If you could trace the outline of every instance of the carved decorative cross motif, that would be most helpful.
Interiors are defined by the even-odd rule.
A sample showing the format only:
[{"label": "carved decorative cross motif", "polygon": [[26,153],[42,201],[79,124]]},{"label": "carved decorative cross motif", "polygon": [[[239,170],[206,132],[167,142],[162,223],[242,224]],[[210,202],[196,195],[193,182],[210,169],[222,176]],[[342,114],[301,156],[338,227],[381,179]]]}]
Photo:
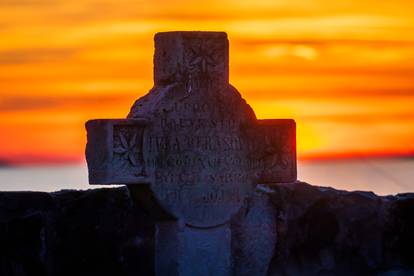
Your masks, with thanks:
[{"label": "carved decorative cross motif", "polygon": [[[214,32],[171,32],[157,34],[155,38],[154,87],[149,93],[135,102],[127,119],[102,119],[87,122],[88,140],[86,152],[90,184],[127,184],[133,195],[138,195],[138,199],[146,204],[152,199],[156,199],[150,209],[167,213],[170,221],[157,224],[156,249],[156,272],[160,275],[232,275],[230,243],[232,239],[229,225],[233,217],[239,212],[254,193],[257,184],[269,183],[292,182],[296,180],[296,155],[295,124],[293,120],[258,120],[250,106],[242,98],[235,88],[228,83],[228,42],[226,33]],[[139,193],[136,185],[144,185],[150,194]],[[212,256],[206,266],[205,254]]]},{"label": "carved decorative cross motif", "polygon": [[86,127],[88,131],[88,142],[86,150],[86,155],[89,171],[89,182],[92,184],[111,184],[120,183],[124,184],[139,183],[148,183],[148,178],[145,172],[145,166],[143,156],[143,146],[144,132],[147,122],[145,119],[136,120],[114,119],[102,119],[98,120],[92,120],[87,122]]},{"label": "carved decorative cross motif", "polygon": [[119,145],[115,145],[114,152],[120,155],[122,159],[129,161],[133,166],[138,166],[138,162],[136,157],[139,153],[139,149],[136,140],[137,135],[136,134],[132,134],[132,138],[131,138],[127,140],[127,139],[121,131],[118,135],[119,137],[120,143]]},{"label": "carved decorative cross motif", "polygon": [[210,67],[214,67],[216,63],[214,57],[214,49],[208,48],[202,44],[196,49],[191,48],[191,51],[192,55],[190,59],[190,67],[192,68],[197,67],[200,73],[207,73]]}]

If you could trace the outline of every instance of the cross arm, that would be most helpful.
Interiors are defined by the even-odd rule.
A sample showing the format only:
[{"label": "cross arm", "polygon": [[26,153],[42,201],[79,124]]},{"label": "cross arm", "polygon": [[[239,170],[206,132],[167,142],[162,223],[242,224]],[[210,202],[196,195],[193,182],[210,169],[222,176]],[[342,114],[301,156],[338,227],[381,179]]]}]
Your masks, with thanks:
[{"label": "cross arm", "polygon": [[281,183],[286,183],[295,182],[297,178],[296,141],[296,124],[294,120],[290,119],[267,119],[263,120],[258,120],[258,130],[259,134],[258,141],[261,147],[261,154],[260,158],[262,163],[262,168],[259,174],[259,179],[258,183],[264,184]]},{"label": "cross arm", "polygon": [[146,173],[143,151],[144,134],[148,123],[146,119],[97,119],[93,120],[89,120],[86,124],[87,135],[86,158],[88,166],[89,180],[89,184],[142,184],[149,183],[149,179]]}]

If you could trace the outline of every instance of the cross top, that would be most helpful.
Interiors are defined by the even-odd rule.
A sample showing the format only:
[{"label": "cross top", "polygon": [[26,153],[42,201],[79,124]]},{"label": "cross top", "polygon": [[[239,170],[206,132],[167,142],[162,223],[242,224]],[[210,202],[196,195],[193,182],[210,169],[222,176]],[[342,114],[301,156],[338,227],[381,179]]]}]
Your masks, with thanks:
[{"label": "cross top", "polygon": [[164,32],[155,34],[154,77],[154,81],[155,85],[165,85],[177,82],[182,82],[186,84],[189,89],[197,89],[201,86],[204,87],[210,83],[219,84],[228,83],[228,43],[227,34],[223,32]]}]

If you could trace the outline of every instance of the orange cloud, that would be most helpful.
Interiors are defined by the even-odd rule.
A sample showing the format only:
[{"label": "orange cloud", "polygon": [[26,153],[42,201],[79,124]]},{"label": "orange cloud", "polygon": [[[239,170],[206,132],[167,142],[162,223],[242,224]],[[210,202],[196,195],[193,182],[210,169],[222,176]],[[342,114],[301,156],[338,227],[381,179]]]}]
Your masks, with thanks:
[{"label": "orange cloud", "polygon": [[414,2],[406,0],[388,1],[318,1],[287,0],[277,1],[257,0],[253,1],[215,0],[206,2],[177,0],[136,1],[94,0],[53,1],[49,0],[5,0],[0,2],[0,105],[0,131],[7,134],[0,137],[0,158],[31,162],[45,158],[49,160],[80,160],[84,154],[85,134],[83,124],[87,119],[101,117],[124,117],[135,99],[145,94],[152,87],[153,34],[158,31],[179,30],[220,30],[228,32],[230,40],[231,81],[254,108],[259,118],[296,118],[298,127],[298,152],[300,158],[328,156],[348,156],[354,154],[413,154],[414,124],[414,31]]}]

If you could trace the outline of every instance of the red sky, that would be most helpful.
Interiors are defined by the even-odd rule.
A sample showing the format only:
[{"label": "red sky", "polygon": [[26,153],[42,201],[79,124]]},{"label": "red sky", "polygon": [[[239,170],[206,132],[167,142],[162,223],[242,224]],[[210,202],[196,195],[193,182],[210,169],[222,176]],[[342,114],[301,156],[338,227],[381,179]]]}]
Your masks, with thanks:
[{"label": "red sky", "polygon": [[145,94],[152,87],[153,34],[159,31],[180,30],[208,30],[227,31],[230,41],[230,79],[255,110],[258,118],[294,118],[297,122],[298,158],[347,157],[357,155],[376,155],[413,154],[414,147],[414,2],[405,0],[387,1],[304,0],[256,1],[221,0],[208,2],[175,0],[162,1],[76,0],[69,1],[43,0],[2,0],[0,7],[0,158],[22,163],[59,162],[83,160],[85,139],[84,121],[92,118],[124,118],[135,99]]}]

